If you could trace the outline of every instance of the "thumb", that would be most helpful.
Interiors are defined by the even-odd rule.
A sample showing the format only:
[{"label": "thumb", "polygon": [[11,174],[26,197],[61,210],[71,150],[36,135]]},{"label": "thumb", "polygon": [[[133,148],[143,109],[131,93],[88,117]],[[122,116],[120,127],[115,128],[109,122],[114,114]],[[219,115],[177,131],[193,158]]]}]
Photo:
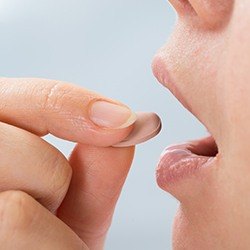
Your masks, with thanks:
[{"label": "thumb", "polygon": [[106,234],[109,228],[116,203],[131,165],[134,153],[134,147],[124,148],[100,148],[88,145],[78,144],[75,148],[70,158],[70,163],[73,169],[73,174],[71,184],[68,192],[61,206],[58,211],[58,217],[71,227],[88,246],[91,249],[103,249]]}]

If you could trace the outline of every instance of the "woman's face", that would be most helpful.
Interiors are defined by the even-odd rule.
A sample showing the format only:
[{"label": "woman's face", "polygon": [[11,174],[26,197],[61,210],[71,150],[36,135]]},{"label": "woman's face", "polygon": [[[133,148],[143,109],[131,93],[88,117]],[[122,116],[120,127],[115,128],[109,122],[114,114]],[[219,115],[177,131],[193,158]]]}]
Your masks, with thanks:
[{"label": "woman's face", "polygon": [[[249,0],[169,0],[178,13],[178,21],[170,41],[158,52],[153,63],[153,71],[160,82],[168,88],[182,103],[190,111],[205,125],[212,137],[170,147],[162,155],[157,171],[157,180],[160,187],[175,196],[180,202],[180,207],[175,220],[174,226],[173,243],[175,249],[248,249],[250,245],[250,96],[250,4]],[[183,129],[185,129],[185,124],[183,120]]]}]

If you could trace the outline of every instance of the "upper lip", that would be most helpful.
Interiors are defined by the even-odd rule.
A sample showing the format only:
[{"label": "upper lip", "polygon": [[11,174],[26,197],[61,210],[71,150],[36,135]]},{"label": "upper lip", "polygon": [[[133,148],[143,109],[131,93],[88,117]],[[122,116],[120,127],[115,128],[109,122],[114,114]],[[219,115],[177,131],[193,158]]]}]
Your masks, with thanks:
[{"label": "upper lip", "polygon": [[[188,100],[186,96],[181,92],[179,87],[178,86],[173,80],[171,75],[165,62],[163,53],[161,51],[163,50],[160,50],[154,58],[152,64],[152,70],[154,75],[161,84],[168,88],[171,92],[186,109],[190,112],[206,127],[210,135],[213,136],[213,135],[207,125],[209,125],[205,120],[200,118],[200,112],[197,112],[197,111],[199,107],[195,106],[195,102],[192,101],[194,100]],[[212,138],[216,141],[216,136]]]},{"label": "upper lip", "polygon": [[177,86],[173,82],[165,64],[164,59],[160,52],[154,57],[154,59],[152,65],[152,70],[154,75],[160,83],[167,87],[171,92],[182,104],[182,105],[192,113],[193,113],[192,107],[186,98],[181,92]]}]

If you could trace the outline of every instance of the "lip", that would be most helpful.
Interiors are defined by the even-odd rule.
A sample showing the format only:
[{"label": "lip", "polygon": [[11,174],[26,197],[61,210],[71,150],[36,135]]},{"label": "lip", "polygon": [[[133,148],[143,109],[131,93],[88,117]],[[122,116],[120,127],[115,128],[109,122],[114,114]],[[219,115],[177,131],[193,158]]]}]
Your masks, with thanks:
[{"label": "lip", "polygon": [[[213,137],[209,136],[204,138],[184,143],[177,145],[173,145],[166,148],[161,155],[156,171],[156,177],[158,185],[164,190],[173,194],[173,187],[176,187],[176,184],[193,176],[197,176],[203,177],[205,173],[203,170],[207,169],[213,165],[218,158],[218,148]],[[152,64],[152,69],[155,76],[160,83],[168,88],[177,99],[181,102],[184,107],[194,114],[192,100],[188,101],[181,91],[181,87],[174,82],[165,62],[164,53],[164,49],[161,49],[155,57]]]},{"label": "lip", "polygon": [[212,136],[211,136],[200,139],[177,145],[173,145],[166,148],[161,155],[156,172],[156,177],[158,185],[164,190],[169,191],[169,187],[176,183],[191,177],[192,175],[197,177],[202,175],[202,170],[212,166],[217,157],[218,150],[215,142]]},{"label": "lip", "polygon": [[190,105],[173,80],[169,73],[166,65],[164,61],[164,54],[163,56],[160,50],[159,52],[154,58],[152,64],[152,70],[154,75],[158,81],[160,83],[164,86],[168,88],[172,94],[176,97],[181,104],[192,113],[192,109]]}]

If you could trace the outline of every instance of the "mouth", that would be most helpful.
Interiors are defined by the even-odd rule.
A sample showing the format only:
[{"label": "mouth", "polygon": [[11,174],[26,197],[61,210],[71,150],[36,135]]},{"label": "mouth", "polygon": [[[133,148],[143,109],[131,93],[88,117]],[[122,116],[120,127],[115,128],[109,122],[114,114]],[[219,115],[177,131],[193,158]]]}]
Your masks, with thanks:
[{"label": "mouth", "polygon": [[205,168],[211,167],[216,159],[218,154],[218,148],[212,136],[180,144],[170,146],[165,149],[161,155],[156,172],[156,176],[158,185],[164,190],[168,191],[170,184],[171,186],[175,183],[192,176],[199,176],[199,173]]},{"label": "mouth", "polygon": [[[176,145],[172,145],[168,147],[162,152],[156,171],[156,177],[158,185],[164,190],[169,192],[173,185],[182,180],[195,176],[198,178],[198,176],[202,176],[203,170],[213,166],[218,157],[218,147],[212,135],[203,138]],[[172,80],[162,57],[158,55],[154,60],[152,67],[154,74],[160,83],[167,87],[172,93],[182,104],[185,108],[195,115],[196,115],[193,111],[193,106],[191,102],[181,92],[177,86]],[[199,117],[195,116],[201,121]]]}]

